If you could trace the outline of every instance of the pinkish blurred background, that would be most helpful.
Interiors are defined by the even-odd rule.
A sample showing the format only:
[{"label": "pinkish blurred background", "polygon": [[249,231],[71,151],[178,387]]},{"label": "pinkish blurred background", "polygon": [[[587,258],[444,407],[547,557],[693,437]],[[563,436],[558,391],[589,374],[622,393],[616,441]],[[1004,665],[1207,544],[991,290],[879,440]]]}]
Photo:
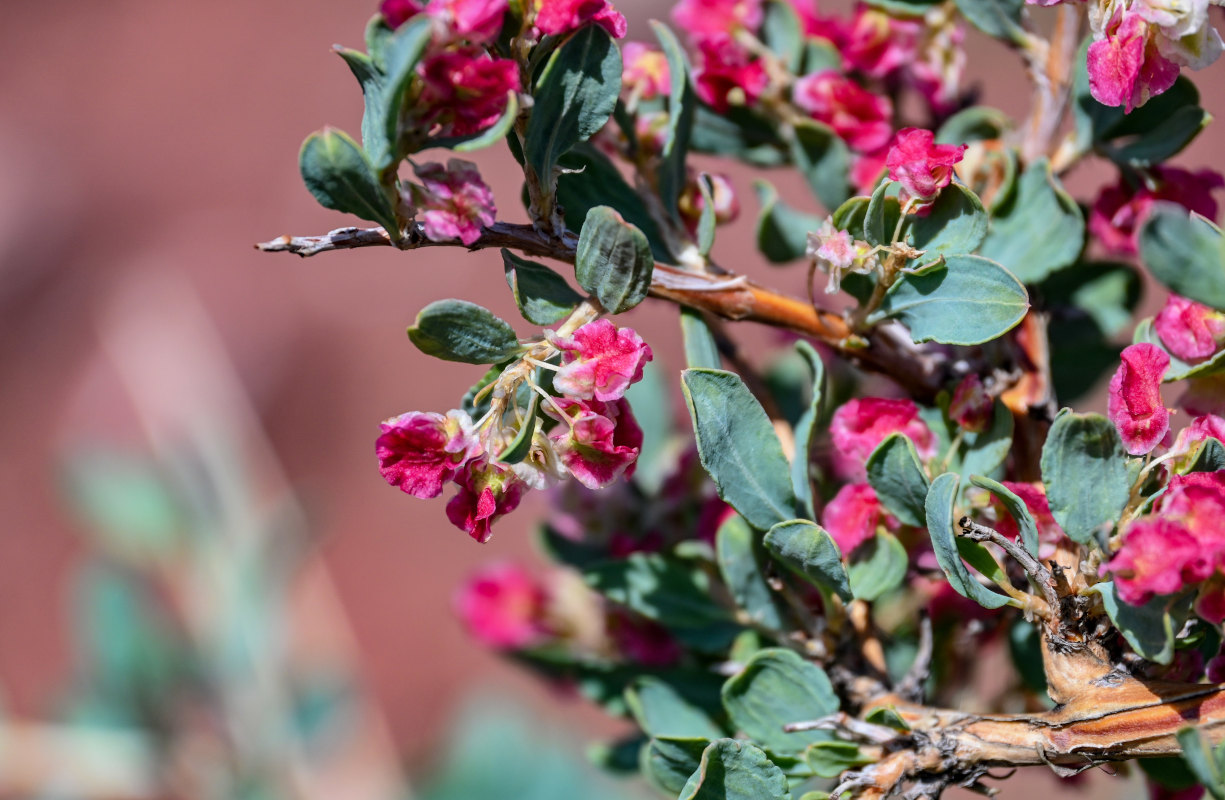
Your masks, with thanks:
[{"label": "pinkish blurred background", "polygon": [[[295,158],[304,135],[328,123],[357,132],[362,98],[347,68],[328,50],[333,41],[358,46],[374,0],[216,0],[210,4],[65,0],[54,5],[9,0],[0,37],[8,66],[0,75],[0,312],[6,327],[0,346],[0,437],[0,696],[5,719],[17,725],[49,719],[78,670],[72,584],[91,543],[65,501],[62,474],[84,448],[99,446],[172,458],[178,442],[222,429],[268,504],[293,489],[309,546],[291,584],[289,650],[354,669],[364,689],[360,743],[339,775],[362,775],[367,792],[337,777],[340,797],[392,796],[387,786],[431,767],[449,722],[473,690],[491,687],[592,738],[616,735],[624,727],[578,702],[567,702],[466,639],[449,609],[453,590],[476,565],[492,560],[535,558],[530,523],[542,509],[537,495],[481,547],[447,524],[441,503],[415,501],[389,489],[376,472],[373,445],[379,420],[409,409],[450,409],[480,369],[430,360],[409,345],[403,330],[424,303],[447,295],[475,299],[511,320],[516,317],[495,252],[364,250],[305,259],[256,252],[251,244],[285,234],[317,234],[350,221],[318,206],[301,185]],[[715,253],[722,262],[778,287],[802,292],[802,270],[775,271],[753,257],[751,173],[732,170],[744,206],[741,222],[723,232]],[[971,36],[971,79],[984,83],[985,100],[1019,114],[1022,76],[1019,61],[992,43]],[[494,188],[506,219],[520,222],[519,179],[504,148],[495,147],[474,156]],[[632,319],[655,349],[667,375],[679,365],[673,310],[647,303]],[[1184,165],[1208,165],[1221,142],[1213,129],[1179,159]],[[631,36],[646,36],[645,18],[663,10],[641,1],[617,3],[631,20]],[[1222,107],[1218,66],[1198,76],[1209,111]],[[1085,200],[1106,171],[1087,167],[1073,175],[1072,190]],[[798,179],[770,176],[795,203],[811,207]],[[0,771],[0,796],[25,796],[18,781]],[[1041,777],[1031,784],[1005,784],[1012,794],[1053,785]],[[768,332],[751,330],[749,341],[769,342]]]}]

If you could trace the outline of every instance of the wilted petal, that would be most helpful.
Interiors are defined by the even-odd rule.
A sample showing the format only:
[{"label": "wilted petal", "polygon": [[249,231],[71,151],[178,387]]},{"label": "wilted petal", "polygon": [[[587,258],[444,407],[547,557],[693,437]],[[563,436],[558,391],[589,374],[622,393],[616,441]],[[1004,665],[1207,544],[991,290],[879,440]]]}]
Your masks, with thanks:
[{"label": "wilted petal", "polygon": [[1169,364],[1169,357],[1164,351],[1152,344],[1142,343],[1129,346],[1121,354],[1121,364],[1111,380],[1109,387],[1108,416],[1118,429],[1127,451],[1133,455],[1147,454],[1162,441],[1169,429],[1169,413],[1163,404],[1160,392],[1160,382]]}]

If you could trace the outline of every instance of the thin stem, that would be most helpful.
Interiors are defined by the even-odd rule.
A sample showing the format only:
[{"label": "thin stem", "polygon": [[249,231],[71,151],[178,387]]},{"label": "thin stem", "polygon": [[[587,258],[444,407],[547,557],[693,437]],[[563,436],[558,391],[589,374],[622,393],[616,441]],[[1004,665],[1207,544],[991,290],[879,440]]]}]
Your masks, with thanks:
[{"label": "thin stem", "polygon": [[[1057,614],[1059,609],[1059,600],[1055,591],[1053,578],[1050,571],[1025,549],[993,529],[975,522],[969,516],[963,516],[958,523],[962,530],[961,535],[968,539],[978,542],[990,542],[1000,547],[1021,566],[1027,575],[1042,593],[1048,607],[1046,616]],[[1029,595],[1022,593],[1023,597],[1033,600]],[[1004,586],[1005,591],[1011,588],[1016,591],[1014,587]]]}]

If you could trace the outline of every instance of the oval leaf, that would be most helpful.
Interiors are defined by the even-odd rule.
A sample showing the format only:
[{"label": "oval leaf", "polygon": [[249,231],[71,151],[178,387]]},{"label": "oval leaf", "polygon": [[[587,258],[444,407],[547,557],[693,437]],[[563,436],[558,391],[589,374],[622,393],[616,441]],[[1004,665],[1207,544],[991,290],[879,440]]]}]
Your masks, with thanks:
[{"label": "oval leaf", "polygon": [[761,208],[761,212],[757,222],[756,233],[758,250],[771,262],[778,264],[790,262],[803,257],[806,253],[808,233],[819,229],[822,220],[814,215],[803,213],[780,201],[776,190],[770,183],[761,180],[753,182]]},{"label": "oval leaf", "polygon": [[625,691],[626,704],[638,725],[650,736],[715,739],[721,737],[723,733],[707,714],[683,698],[672,686],[654,676],[643,676],[636,679]]},{"label": "oval leaf", "polygon": [[721,739],[711,743],[704,751],[698,768],[681,790],[678,800],[790,800],[787,778],[780,768],[771,762],[763,751],[750,743],[731,739]]},{"label": "oval leaf", "polygon": [[307,137],[302,146],[299,156],[300,171],[307,188],[319,203],[327,208],[351,214],[381,224],[394,238],[399,236],[399,228],[388,193],[380,183],[364,151],[347,133],[331,128],[326,128]]},{"label": "oval leaf", "polygon": [[410,339],[423,353],[445,360],[477,364],[490,364],[505,360],[522,349],[512,327],[484,307],[462,300],[448,299],[434,302],[428,305],[419,313],[415,323],[407,331]]},{"label": "oval leaf", "polygon": [[825,372],[823,362],[820,356],[812,345],[802,340],[796,343],[796,350],[808,365],[812,375],[812,386],[810,402],[801,415],[795,426],[795,452],[792,460],[791,469],[793,489],[801,508],[811,520],[815,518],[815,512],[810,474],[812,442],[817,426],[823,397]]},{"label": "oval leaf", "polygon": [[[1011,598],[982,586],[970,573],[963,561],[955,530],[954,505],[958,491],[960,478],[956,473],[943,473],[932,482],[926,501],[926,515],[927,525],[937,560],[954,590],[988,609],[998,608],[1011,602]],[[978,545],[967,540],[965,544]]]},{"label": "oval leaf", "polygon": [[893,433],[880,443],[869,457],[865,465],[869,483],[886,509],[905,524],[920,527],[926,524],[925,501],[930,483],[925,473],[913,442],[902,433]]},{"label": "oval leaf", "polygon": [[737,604],[753,622],[780,631],[786,626],[783,617],[775,602],[774,594],[766,580],[766,562],[768,557],[761,543],[761,538],[741,516],[731,515],[718,529],[716,535],[716,552],[719,569],[724,581]]},{"label": "oval leaf", "polygon": [[547,326],[552,325],[567,317],[584,297],[571,288],[564,278],[545,265],[521,258],[503,247],[502,252],[505,276],[521,314],[528,321],[536,325]]},{"label": "oval leaf", "polygon": [[1011,199],[993,215],[988,233],[979,252],[983,256],[999,262],[1023,282],[1029,284],[1041,281],[1054,272],[1069,266],[1077,260],[1085,242],[1085,225],[1080,208],[1051,172],[1049,163],[1043,158],[1030,164],[1021,176]]},{"label": "oval leaf", "polygon": [[756,529],[767,530],[778,522],[792,519],[795,515],[796,501],[791,485],[790,468],[774,429],[760,404],[736,374],[722,370],[689,369],[682,372],[682,387],[693,423],[698,450],[702,465],[715,482],[720,497],[730,504]]},{"label": "oval leaf", "polygon": [[741,671],[727,680],[722,689],[723,703],[735,727],[775,753],[800,753],[811,743],[832,739],[831,733],[823,731],[784,732],[783,726],[789,723],[818,719],[839,710],[839,701],[824,671],[792,650],[769,648],[758,652],[747,662]]},{"label": "oval leaf", "polygon": [[897,318],[908,328],[915,342],[934,341],[946,344],[970,345],[983,343],[999,337],[1017,325],[1029,309],[1028,295],[1023,285],[999,264],[982,257],[969,255],[955,255],[947,258],[944,266],[921,274],[906,274],[890,288],[879,310],[869,317],[870,323],[886,318]]},{"label": "oval leaf", "polygon": [[982,243],[988,229],[988,217],[981,201],[975,193],[961,184],[953,183],[941,191],[926,216],[915,217],[911,224],[911,239],[913,246],[926,252],[918,261],[927,263],[939,256],[973,252]]},{"label": "oval leaf", "polygon": [[1056,417],[1043,448],[1040,464],[1044,484],[1052,515],[1070,538],[1082,544],[1091,543],[1098,530],[1117,521],[1130,496],[1131,482],[1128,466],[1128,455],[1114,425],[1101,414],[1078,415],[1064,408]]},{"label": "oval leaf", "polygon": [[897,538],[887,532],[878,532],[874,538],[855,550],[847,569],[852,593],[857,600],[874,601],[900,586],[906,575],[909,562],[907,551]]},{"label": "oval leaf", "polygon": [[841,552],[829,533],[814,523],[806,520],[793,520],[773,525],[765,536],[765,546],[780,562],[799,575],[825,591],[836,593],[845,600],[851,599],[851,589],[846,571],[843,565]]},{"label": "oval leaf", "polygon": [[1222,236],[1209,221],[1197,216],[1191,216],[1185,208],[1173,203],[1157,203],[1141,229],[1139,237],[1141,259],[1159,281],[1176,293],[1219,310],[1225,310],[1225,253],[1222,249]]},{"label": "oval leaf", "polygon": [[614,314],[629,310],[645,299],[650,288],[654,265],[649,243],[641,231],[628,223],[610,206],[596,206],[589,211],[581,229],[576,255],[576,279],[585,290],[594,295],[606,310]]}]

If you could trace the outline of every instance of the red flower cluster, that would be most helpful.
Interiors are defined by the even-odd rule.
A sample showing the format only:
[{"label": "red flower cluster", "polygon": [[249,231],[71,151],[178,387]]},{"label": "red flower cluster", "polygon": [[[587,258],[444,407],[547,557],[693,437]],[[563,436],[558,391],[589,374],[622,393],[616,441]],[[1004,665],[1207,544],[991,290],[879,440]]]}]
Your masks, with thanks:
[{"label": "red flower cluster", "polygon": [[914,198],[920,206],[930,204],[942,189],[950,184],[954,173],[953,166],[962,160],[967,146],[961,145],[935,144],[933,131],[917,128],[905,128],[898,132],[895,142],[889,151],[886,160],[890,178],[902,184],[902,190],[898,198],[904,203]]}]

